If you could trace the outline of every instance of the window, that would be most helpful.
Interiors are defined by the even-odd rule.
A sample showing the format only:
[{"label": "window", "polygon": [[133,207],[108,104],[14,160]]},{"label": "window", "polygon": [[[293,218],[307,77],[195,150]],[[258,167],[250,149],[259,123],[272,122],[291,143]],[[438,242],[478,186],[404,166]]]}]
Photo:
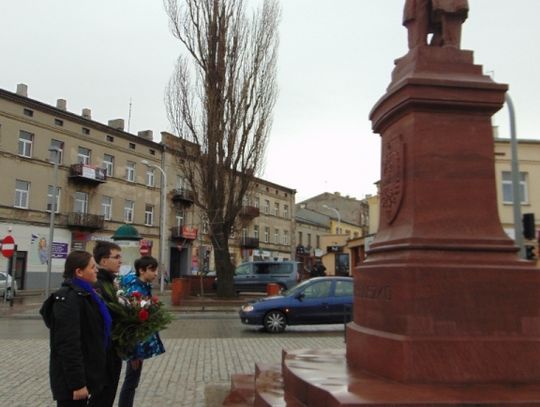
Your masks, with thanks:
[{"label": "window", "polygon": [[307,236],[307,246],[310,247],[311,247],[312,240],[311,237],[311,233],[308,233]]},{"label": "window", "polygon": [[77,162],[82,164],[85,165],[89,165],[90,163],[91,154],[91,150],[87,148],[79,146],[78,149]]},{"label": "window", "polygon": [[185,214],[183,209],[178,209],[175,214],[176,226],[178,228],[184,225],[184,222]]},{"label": "window", "polygon": [[303,234],[300,230],[298,233],[298,244],[301,245],[303,244]]},{"label": "window", "polygon": [[202,233],[204,234],[208,234],[209,229],[209,225],[208,218],[205,216],[202,220]]},{"label": "window", "polygon": [[255,197],[254,205],[256,208],[260,208],[260,197],[256,196],[258,197]]},{"label": "window", "polygon": [[351,296],[353,295],[353,286],[352,282],[346,281],[342,281],[338,280],[337,282],[336,280],[335,290],[335,294],[334,294],[336,297]]},{"label": "window", "polygon": [[135,162],[129,161],[127,162],[126,173],[126,180],[130,182],[134,182],[135,180]]},{"label": "window", "polygon": [[288,245],[289,243],[289,238],[288,231],[284,229],[282,239],[282,244],[284,245]]},{"label": "window", "polygon": [[85,135],[89,135],[90,133],[90,129],[86,128],[87,127],[82,127],[82,133]]},{"label": "window", "polygon": [[87,213],[88,209],[88,194],[84,192],[76,191],[74,197],[74,212],[79,213],[83,213],[83,214]]},{"label": "window", "polygon": [[34,134],[24,131],[21,130],[19,135],[18,152],[19,155],[25,157],[31,157],[32,155],[32,147]]},{"label": "window", "polygon": [[321,298],[328,297],[330,293],[330,289],[331,287],[332,281],[322,281],[311,284],[304,291],[304,298],[306,299],[317,298]]},{"label": "window", "polygon": [[114,142],[114,137],[110,135],[106,135],[106,141],[108,142],[112,142],[110,143]]},{"label": "window", "polygon": [[14,206],[18,208],[28,208],[29,193],[30,183],[26,181],[20,180],[16,180],[15,189],[15,202]]},{"label": "window", "polygon": [[[512,204],[513,202],[512,173],[509,171],[502,171],[502,183],[503,203]],[[520,172],[519,177],[520,199],[522,204],[527,203],[528,201],[528,193],[527,182],[528,174],[525,172]]]},{"label": "window", "polygon": [[[52,209],[54,191],[54,187],[52,185],[48,185],[48,194],[46,211],[50,212]],[[55,213],[59,213],[60,195],[60,188],[57,187],[56,192],[56,199],[54,200],[55,204]]]},{"label": "window", "polygon": [[316,247],[319,248],[320,248],[320,235],[316,235]]},{"label": "window", "polygon": [[146,173],[146,185],[149,187],[154,187],[155,181],[155,169],[153,168],[147,168]]},{"label": "window", "polygon": [[254,238],[258,239],[259,237],[259,227],[258,225],[254,225]]},{"label": "window", "polygon": [[146,204],[145,207],[145,225],[149,226],[153,226],[154,207],[151,205]]},{"label": "window", "polygon": [[243,226],[241,234],[242,238],[244,238],[244,239],[248,237],[248,230],[245,226],[244,228]]},{"label": "window", "polygon": [[54,120],[54,124],[59,126],[63,126],[64,123],[63,120],[55,118]]},{"label": "window", "polygon": [[280,208],[280,204],[277,202],[275,202],[274,207],[274,214],[275,216],[279,216]]},{"label": "window", "polygon": [[23,111],[23,113],[24,115],[29,117],[33,117],[33,113],[35,113],[31,110],[26,108]]},{"label": "window", "polygon": [[269,227],[265,227],[264,237],[264,241],[265,243],[269,243],[270,235],[270,229]]},{"label": "window", "polygon": [[279,231],[278,229],[274,229],[274,242],[275,244],[279,244]]},{"label": "window", "polygon": [[187,184],[187,180],[181,175],[177,175],[176,178],[176,189],[182,190],[182,189],[186,188]]},{"label": "window", "polygon": [[149,149],[149,153],[154,156],[155,156],[155,152],[156,153],[154,149]]},{"label": "window", "polygon": [[270,201],[268,200],[266,200],[264,201],[265,205],[263,209],[265,214],[269,214],[270,212]]},{"label": "window", "polygon": [[125,200],[124,211],[124,222],[127,223],[133,223],[134,215],[134,201],[130,200]]},{"label": "window", "polygon": [[64,142],[59,140],[53,139],[51,139],[49,154],[49,161],[53,163],[56,163],[61,164],[63,160],[63,156]]},{"label": "window", "polygon": [[108,177],[112,177],[114,172],[114,156],[113,156],[109,154],[104,154],[103,163],[104,168],[106,172],[106,176]]},{"label": "window", "polygon": [[101,206],[102,210],[102,216],[103,214],[105,220],[111,220],[112,218],[112,197],[107,196],[103,196],[102,198],[102,202]]},{"label": "window", "polygon": [[136,144],[134,143],[129,143],[129,148],[135,150],[136,148]]},{"label": "window", "polygon": [[289,209],[288,205],[284,205],[283,208],[283,217],[285,218],[289,218]]}]

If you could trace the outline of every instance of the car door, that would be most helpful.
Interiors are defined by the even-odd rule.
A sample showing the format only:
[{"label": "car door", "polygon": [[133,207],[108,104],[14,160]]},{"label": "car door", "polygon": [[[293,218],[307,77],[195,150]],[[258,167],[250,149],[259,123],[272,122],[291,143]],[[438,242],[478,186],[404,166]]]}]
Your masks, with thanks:
[{"label": "car door", "polygon": [[289,309],[289,320],[291,324],[320,324],[329,323],[329,315],[330,311],[329,304],[332,287],[332,280],[321,280],[313,281],[305,286],[302,291],[297,294],[294,306]]},{"label": "car door", "polygon": [[329,311],[328,315],[329,323],[340,323],[349,322],[352,318],[353,290],[353,279],[348,279],[346,280],[336,280],[333,289],[332,295],[329,299]]}]

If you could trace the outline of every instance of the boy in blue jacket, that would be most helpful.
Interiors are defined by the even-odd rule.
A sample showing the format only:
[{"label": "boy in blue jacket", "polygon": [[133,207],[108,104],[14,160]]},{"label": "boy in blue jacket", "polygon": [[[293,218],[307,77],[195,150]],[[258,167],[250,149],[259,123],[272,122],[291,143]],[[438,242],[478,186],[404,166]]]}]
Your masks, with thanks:
[{"label": "boy in blue jacket", "polygon": [[[120,393],[119,402],[119,407],[132,407],[136,389],[139,383],[143,364],[143,360],[159,355],[165,352],[164,346],[157,331],[145,341],[138,344],[135,349],[132,355],[130,355],[126,365],[125,379]],[[130,295],[135,292],[139,293],[144,297],[152,297],[152,282],[157,278],[158,264],[156,259],[150,256],[144,256],[134,262],[135,273],[130,273],[124,276],[121,281],[121,287],[124,291],[125,295]]]}]

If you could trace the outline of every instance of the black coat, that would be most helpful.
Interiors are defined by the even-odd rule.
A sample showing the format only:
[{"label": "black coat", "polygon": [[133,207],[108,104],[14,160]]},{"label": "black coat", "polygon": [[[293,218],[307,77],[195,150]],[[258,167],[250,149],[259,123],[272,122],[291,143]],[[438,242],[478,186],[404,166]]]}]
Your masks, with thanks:
[{"label": "black coat", "polygon": [[106,348],[104,342],[104,323],[98,306],[88,292],[68,283],[63,283],[55,299],[52,316],[49,322],[50,330],[50,382],[54,400],[71,400],[73,396],[73,391],[86,386],[91,394],[96,394],[100,392],[107,380],[106,367]]}]

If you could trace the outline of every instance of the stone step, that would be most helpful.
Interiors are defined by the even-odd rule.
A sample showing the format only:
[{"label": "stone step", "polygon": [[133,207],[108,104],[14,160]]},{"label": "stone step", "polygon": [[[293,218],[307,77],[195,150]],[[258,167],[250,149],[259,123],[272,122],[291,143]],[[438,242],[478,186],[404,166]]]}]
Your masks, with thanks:
[{"label": "stone step", "polygon": [[229,407],[252,407],[254,402],[255,388],[255,374],[231,374],[231,389],[224,401],[222,405]]},{"label": "stone step", "polygon": [[256,363],[255,370],[255,392],[254,407],[283,407],[287,406],[284,396],[283,378],[281,372],[281,363],[269,364]]}]

